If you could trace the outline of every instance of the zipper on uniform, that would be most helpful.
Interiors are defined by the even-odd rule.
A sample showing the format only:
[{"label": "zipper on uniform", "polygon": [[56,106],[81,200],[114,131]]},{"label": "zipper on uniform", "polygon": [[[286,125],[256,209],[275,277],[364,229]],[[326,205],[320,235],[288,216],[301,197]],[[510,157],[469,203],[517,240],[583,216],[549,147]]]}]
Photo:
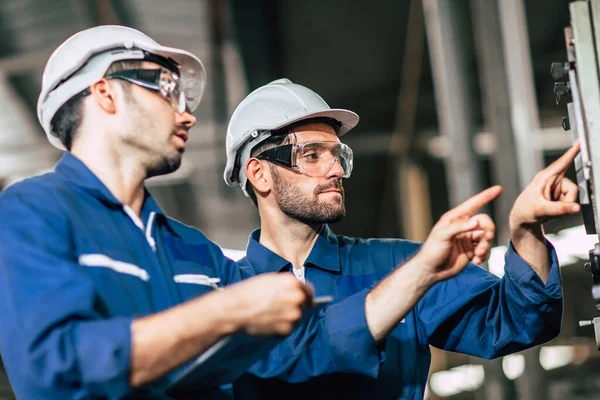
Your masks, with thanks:
[{"label": "zipper on uniform", "polygon": [[148,223],[145,229],[144,228],[143,222],[138,216],[128,205],[124,205],[123,209],[125,212],[139,229],[141,230],[144,235],[146,240],[150,246],[153,252],[156,253],[156,242],[152,235],[152,230],[154,219],[155,221],[156,212],[151,212],[148,219]]}]

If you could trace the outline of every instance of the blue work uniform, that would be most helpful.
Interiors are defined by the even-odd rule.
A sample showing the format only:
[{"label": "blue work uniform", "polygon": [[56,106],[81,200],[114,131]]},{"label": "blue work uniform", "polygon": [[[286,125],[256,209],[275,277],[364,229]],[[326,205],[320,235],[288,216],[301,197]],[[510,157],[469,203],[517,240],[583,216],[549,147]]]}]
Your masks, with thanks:
[{"label": "blue work uniform", "polygon": [[[220,248],[197,230],[167,217],[146,191],[140,218],[114,197],[105,185],[75,156],[67,152],[52,172],[16,183],[0,193],[0,349],[8,375],[18,399],[81,399],[164,398],[147,390],[134,390],[129,383],[132,339],[131,328],[134,319],[165,310],[211,291],[215,278],[224,286],[241,280],[237,264],[224,256]],[[321,310],[284,340],[255,371],[262,376],[276,374],[292,381],[301,381],[318,374],[339,370],[376,375],[379,361],[378,350],[373,340],[356,357],[364,357],[359,365],[347,358],[344,346],[349,342],[336,329],[348,309],[355,308],[354,302],[365,302],[360,294],[345,303]],[[369,331],[360,325],[356,332],[356,342],[368,341]]]},{"label": "blue work uniform", "polygon": [[[552,246],[547,243],[552,265],[546,285],[510,244],[505,257],[505,274],[502,279],[471,263],[457,276],[433,285],[412,310],[395,328],[381,344],[380,367],[376,378],[353,374],[330,374],[298,384],[285,383],[273,375],[271,380],[247,374],[234,384],[234,392],[239,399],[304,399],[308,398],[337,399],[423,399],[430,363],[430,344],[438,348],[489,359],[519,351],[550,340],[559,334],[562,315],[562,294],[560,274],[556,256]],[[371,289],[384,277],[415,254],[421,244],[405,240],[393,239],[362,239],[336,235],[325,225],[304,265],[306,279],[314,285],[316,295],[332,295],[337,299],[344,299]],[[239,261],[244,279],[266,272],[291,270],[292,264],[259,243],[260,229],[250,235],[246,257]],[[350,356],[358,349],[356,342],[346,347]],[[356,316],[350,312],[346,317],[352,321]],[[350,324],[358,326],[356,320]]]}]

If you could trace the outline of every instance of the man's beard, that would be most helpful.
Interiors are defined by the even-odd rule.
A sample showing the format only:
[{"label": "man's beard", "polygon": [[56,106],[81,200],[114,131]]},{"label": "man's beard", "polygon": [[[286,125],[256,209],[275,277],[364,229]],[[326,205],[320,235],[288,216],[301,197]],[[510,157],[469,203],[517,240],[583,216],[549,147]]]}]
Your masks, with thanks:
[{"label": "man's beard", "polygon": [[130,109],[130,113],[128,133],[123,139],[123,144],[127,146],[140,155],[146,168],[146,178],[172,173],[181,167],[183,149],[175,149],[170,145],[171,138],[177,131],[184,130],[188,131],[186,126],[174,126],[171,133],[166,142],[157,130],[151,110],[144,107],[129,90],[124,90],[126,100]]},{"label": "man's beard", "polygon": [[[326,184],[317,186],[312,193],[306,193],[291,183],[280,178],[275,166],[271,167],[274,183],[274,192],[277,203],[284,214],[293,219],[309,225],[315,225],[338,222],[344,218],[346,214],[344,202],[345,198],[341,180],[332,180]],[[334,204],[319,200],[318,194],[322,192],[334,188],[339,189],[342,199]]]},{"label": "man's beard", "polygon": [[[138,140],[137,145],[138,150],[141,150],[145,156],[145,161],[147,172],[147,177],[150,177],[164,175],[174,172],[181,166],[183,153],[185,148],[179,149],[175,149],[168,143],[163,143],[157,140],[158,141],[143,142]],[[175,130],[174,128],[172,135],[174,135]],[[171,137],[171,136],[168,139],[170,143]]]},{"label": "man's beard", "polygon": [[182,160],[182,153],[178,152],[169,152],[169,154],[163,154],[161,158],[156,160],[148,166],[147,171],[148,177],[164,175],[171,173],[175,171],[180,167]]}]

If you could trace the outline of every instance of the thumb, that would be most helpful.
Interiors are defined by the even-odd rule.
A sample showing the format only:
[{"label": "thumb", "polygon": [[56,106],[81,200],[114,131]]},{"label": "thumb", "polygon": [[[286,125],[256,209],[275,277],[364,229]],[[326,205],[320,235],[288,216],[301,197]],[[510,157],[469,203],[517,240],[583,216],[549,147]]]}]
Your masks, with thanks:
[{"label": "thumb", "polygon": [[446,226],[440,229],[437,234],[440,239],[445,240],[449,240],[462,233],[470,231],[478,227],[478,222],[476,218],[472,218],[468,220],[457,220],[450,223]]},{"label": "thumb", "polygon": [[559,216],[563,215],[576,213],[580,210],[580,206],[577,202],[557,201],[546,201],[543,205],[538,211],[538,217],[550,217]]}]

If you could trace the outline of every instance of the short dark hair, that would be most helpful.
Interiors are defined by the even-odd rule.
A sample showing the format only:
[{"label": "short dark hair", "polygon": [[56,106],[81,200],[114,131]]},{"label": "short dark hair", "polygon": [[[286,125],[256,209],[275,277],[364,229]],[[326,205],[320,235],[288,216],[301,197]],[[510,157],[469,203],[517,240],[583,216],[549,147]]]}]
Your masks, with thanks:
[{"label": "short dark hair", "polygon": [[[290,129],[286,129],[282,131],[276,131],[272,133],[272,136],[259,143],[251,149],[250,157],[254,157],[258,155],[263,152],[272,148],[291,143],[293,133],[288,130]],[[246,191],[255,206],[258,207],[257,198],[252,185],[248,179],[246,185]],[[244,168],[246,166],[241,166]]]},{"label": "short dark hair", "polygon": [[[74,96],[61,106],[52,119],[50,124],[51,132],[58,137],[66,149],[70,151],[75,137],[78,130],[81,125],[83,118],[83,100],[89,93],[86,89]],[[117,71],[135,69],[140,68],[142,64],[142,60],[126,60],[115,62],[111,65],[104,75],[109,74]],[[120,84],[125,83],[125,81],[118,80]]]}]

